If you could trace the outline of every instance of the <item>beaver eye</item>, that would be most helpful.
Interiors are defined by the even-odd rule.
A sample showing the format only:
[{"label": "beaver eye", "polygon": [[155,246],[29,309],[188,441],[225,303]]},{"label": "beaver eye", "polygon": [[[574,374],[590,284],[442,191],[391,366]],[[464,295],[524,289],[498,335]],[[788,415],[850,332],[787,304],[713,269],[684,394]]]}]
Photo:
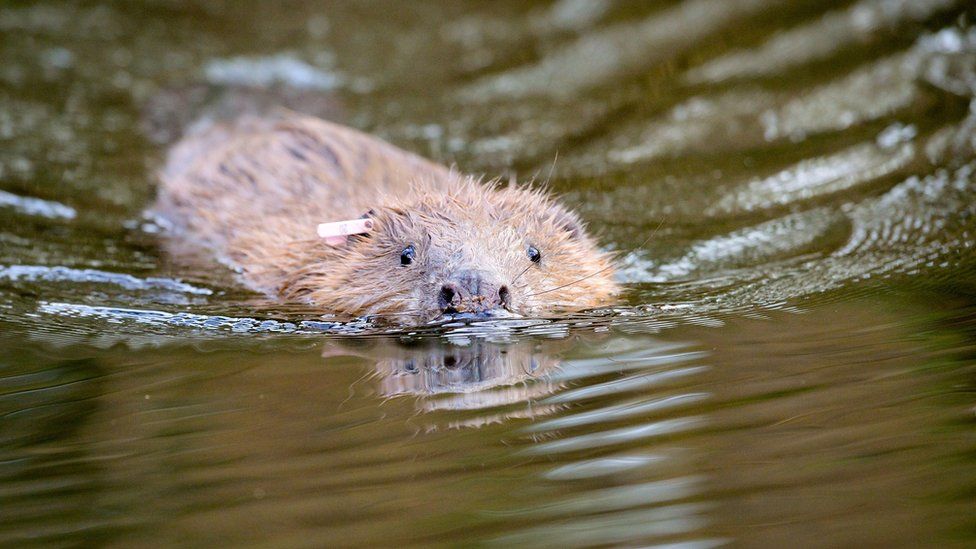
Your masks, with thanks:
[{"label": "beaver eye", "polygon": [[415,257],[415,249],[413,245],[408,245],[401,253],[400,257],[401,265],[405,266],[411,264]]},{"label": "beaver eye", "polygon": [[538,249],[533,246],[529,246],[527,250],[527,254],[530,260],[534,263],[539,263],[541,260],[541,253]]}]

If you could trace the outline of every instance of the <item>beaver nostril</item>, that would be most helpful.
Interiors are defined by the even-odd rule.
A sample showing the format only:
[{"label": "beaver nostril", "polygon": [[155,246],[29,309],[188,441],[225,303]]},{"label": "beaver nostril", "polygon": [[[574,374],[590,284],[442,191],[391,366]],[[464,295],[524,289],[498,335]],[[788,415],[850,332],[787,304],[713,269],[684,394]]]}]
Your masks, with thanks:
[{"label": "beaver nostril", "polygon": [[447,311],[454,308],[455,303],[454,303],[458,293],[456,288],[450,284],[446,284],[441,289],[439,297],[439,305],[442,310]]},{"label": "beaver nostril", "polygon": [[510,293],[506,285],[501,287],[498,292],[498,295],[500,303],[503,307],[508,307],[510,304]]}]

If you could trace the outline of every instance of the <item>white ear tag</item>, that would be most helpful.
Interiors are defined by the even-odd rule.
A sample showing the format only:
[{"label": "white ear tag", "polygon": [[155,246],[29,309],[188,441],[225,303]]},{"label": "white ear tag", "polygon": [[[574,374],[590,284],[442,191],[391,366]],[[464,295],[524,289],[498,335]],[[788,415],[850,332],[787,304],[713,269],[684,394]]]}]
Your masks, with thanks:
[{"label": "white ear tag", "polygon": [[373,221],[369,219],[356,219],[342,221],[318,224],[317,229],[317,233],[319,237],[323,238],[328,245],[333,246],[339,246],[346,243],[349,235],[362,234],[369,232],[373,227]]}]

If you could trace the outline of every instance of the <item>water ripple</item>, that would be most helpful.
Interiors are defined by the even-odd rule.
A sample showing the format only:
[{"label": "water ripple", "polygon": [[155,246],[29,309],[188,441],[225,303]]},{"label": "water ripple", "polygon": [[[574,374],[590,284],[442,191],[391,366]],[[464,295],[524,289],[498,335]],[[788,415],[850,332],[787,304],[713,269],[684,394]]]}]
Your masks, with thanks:
[{"label": "water ripple", "polygon": [[[710,506],[701,504],[683,504],[627,511],[605,516],[576,518],[569,522],[560,522],[527,529],[492,540],[495,545],[527,547],[584,547],[612,543],[623,544],[634,540],[649,539],[686,535],[705,526],[707,522],[703,515],[709,510]],[[711,540],[703,539],[687,541],[675,544],[680,547],[711,547],[726,544],[725,540]]]},{"label": "water ripple", "polygon": [[546,479],[556,481],[586,479],[618,474],[660,463],[666,460],[665,456],[645,454],[634,454],[632,455],[618,455],[602,458],[586,460],[581,460],[562,465],[544,473]]},{"label": "water ripple", "polygon": [[549,404],[567,403],[630,391],[643,390],[670,382],[688,376],[700,373],[708,368],[702,366],[689,367],[630,376],[608,382],[592,384],[578,389],[568,390],[548,398],[542,402]]},{"label": "water ripple", "polygon": [[244,317],[233,317],[217,315],[212,316],[181,312],[173,313],[162,311],[114,307],[92,306],[78,304],[41,301],[37,307],[40,313],[73,318],[94,318],[113,323],[133,323],[138,325],[163,326],[209,330],[225,330],[238,333],[319,333],[336,329],[356,330],[354,325],[314,321],[284,322],[273,320],[262,320]]},{"label": "water ripple", "polygon": [[696,41],[752,13],[774,7],[780,1],[728,0],[718,3],[707,0],[691,0],[635,23],[622,23],[584,36],[575,42],[553,52],[535,64],[517,68],[501,74],[489,76],[465,88],[462,93],[463,98],[476,101],[504,97],[508,98],[541,95],[568,97],[613,79],[621,74],[632,73],[648,67],[692,46]]},{"label": "water ripple", "polygon": [[578,516],[579,515],[635,508],[646,505],[659,504],[689,498],[701,491],[702,477],[689,476],[590,491],[575,497],[551,503],[539,505],[529,508],[510,509],[496,514],[500,516],[552,517],[562,515]]},{"label": "water ripple", "polygon": [[976,57],[976,35],[951,27],[934,34],[920,37],[910,49],[864,65],[846,76],[805,92],[781,107],[766,111],[761,116],[767,140],[786,137],[799,141],[811,134],[847,129],[858,124],[884,117],[915,102],[921,93],[916,81],[949,56],[963,55],[971,64]]},{"label": "water ripple", "polygon": [[732,52],[690,71],[685,77],[692,83],[717,82],[733,78],[737,78],[776,74],[798,65],[831,56],[850,44],[873,39],[872,34],[914,21],[922,21],[960,2],[956,0],[862,0],[842,10],[827,12],[817,19],[780,32],[757,48]]},{"label": "water ripple", "polygon": [[705,418],[700,415],[680,418],[661,420],[640,425],[607,430],[546,442],[538,443],[520,452],[527,455],[548,455],[566,453],[631,443],[648,439],[683,433],[702,426],[707,423]]},{"label": "water ripple", "polygon": [[607,374],[616,373],[621,374],[625,372],[684,363],[702,358],[705,354],[699,351],[671,352],[682,348],[680,344],[669,344],[655,346],[648,350],[613,356],[570,360],[563,363],[563,367],[553,375],[555,380],[564,381],[577,380]]},{"label": "water ripple", "polygon": [[795,165],[770,176],[752,181],[736,191],[727,195],[705,210],[708,215],[748,212],[793,204],[820,198],[830,194],[842,192],[893,173],[907,165],[915,157],[915,147],[909,143],[898,145],[892,142],[891,131],[886,131],[878,138],[884,140],[886,147],[865,143],[826,157],[806,159]]},{"label": "water ripple", "polygon": [[686,279],[698,274],[699,279],[706,273],[713,278],[722,271],[738,268],[746,268],[758,264],[772,264],[778,261],[822,249],[832,231],[845,225],[846,219],[842,213],[831,209],[819,208],[813,210],[792,214],[760,224],[696,243],[679,259],[656,266],[649,265],[633,253],[626,258],[627,264],[623,274],[629,282],[667,282]]},{"label": "water ripple", "polygon": [[51,267],[28,265],[12,265],[4,267],[0,265],[0,280],[36,282],[36,281],[55,282],[110,284],[129,290],[145,291],[150,290],[162,290],[199,295],[212,295],[211,289],[197,287],[173,279],[152,277],[146,278],[139,278],[128,274],[108,272],[91,269],[77,269],[60,266]]},{"label": "water ripple", "polygon": [[208,62],[204,69],[208,81],[215,84],[248,86],[267,88],[277,85],[285,85],[300,89],[332,90],[343,83],[343,78],[337,74],[313,66],[302,60],[286,54],[264,57],[239,57],[228,59],[214,59]]},{"label": "water ripple", "polygon": [[74,219],[78,213],[74,209],[58,202],[16,195],[2,190],[0,190],[0,207],[8,207],[14,209],[23,214],[27,215],[38,216],[55,219]]},{"label": "water ripple", "polygon": [[526,428],[525,432],[545,432],[578,427],[591,424],[611,422],[636,416],[644,416],[649,414],[697,404],[709,398],[709,393],[688,393],[668,397],[639,399],[619,404],[605,406],[591,411],[562,416],[557,418],[538,421]]}]

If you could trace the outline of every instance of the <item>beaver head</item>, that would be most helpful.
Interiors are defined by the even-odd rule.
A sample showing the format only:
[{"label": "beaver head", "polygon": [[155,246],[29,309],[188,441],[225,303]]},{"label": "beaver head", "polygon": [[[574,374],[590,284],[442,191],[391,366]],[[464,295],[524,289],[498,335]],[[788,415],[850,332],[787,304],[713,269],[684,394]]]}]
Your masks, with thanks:
[{"label": "beaver head", "polygon": [[432,192],[422,185],[407,196],[388,197],[366,214],[373,221],[370,233],[354,236],[338,246],[316,243],[316,260],[308,261],[280,287],[284,297],[302,298],[333,311],[356,315],[375,315],[400,323],[424,322],[446,314],[465,313],[488,316],[505,311],[522,315],[535,315],[553,310],[580,309],[604,304],[617,290],[611,260],[586,233],[577,216],[548,197],[542,190],[480,184],[468,177],[458,175],[459,180],[445,192]]}]

